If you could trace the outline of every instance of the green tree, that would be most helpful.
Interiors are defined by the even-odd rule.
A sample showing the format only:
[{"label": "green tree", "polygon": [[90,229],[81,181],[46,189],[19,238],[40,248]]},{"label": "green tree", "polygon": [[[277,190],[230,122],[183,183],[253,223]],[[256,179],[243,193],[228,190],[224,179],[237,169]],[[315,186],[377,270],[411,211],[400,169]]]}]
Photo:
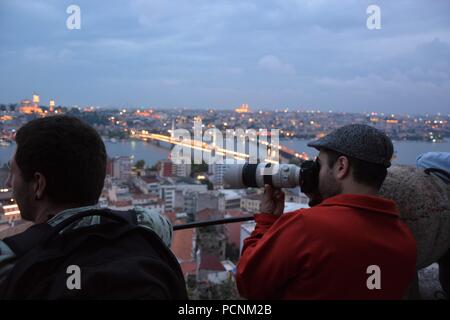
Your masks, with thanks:
[{"label": "green tree", "polygon": [[215,297],[215,299],[224,300],[242,300],[242,298],[239,294],[236,284],[235,280],[232,276],[224,282],[216,287],[216,293],[217,297]]},{"label": "green tree", "polygon": [[203,184],[206,184],[207,185],[207,189],[209,190],[213,190],[214,189],[213,184],[209,179],[204,179],[199,181]]},{"label": "green tree", "polygon": [[145,160],[141,159],[142,160],[139,160],[135,163],[135,167],[138,169],[143,169],[145,166]]},{"label": "green tree", "polygon": [[193,177],[198,173],[206,173],[208,170],[208,164],[206,164],[203,160],[202,164],[192,164],[191,167],[191,177]]},{"label": "green tree", "polygon": [[225,254],[227,259],[231,260],[233,263],[237,263],[237,262],[239,259],[240,254],[240,250],[234,243],[230,243],[228,242],[227,241]]}]

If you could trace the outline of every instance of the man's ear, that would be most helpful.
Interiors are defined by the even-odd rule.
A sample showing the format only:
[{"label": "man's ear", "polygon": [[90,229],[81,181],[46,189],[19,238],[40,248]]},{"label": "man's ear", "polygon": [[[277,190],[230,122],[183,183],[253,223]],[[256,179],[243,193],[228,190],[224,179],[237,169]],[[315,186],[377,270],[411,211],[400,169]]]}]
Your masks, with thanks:
[{"label": "man's ear", "polygon": [[34,175],[34,189],[35,199],[37,200],[41,200],[43,197],[46,187],[46,179],[44,175],[38,172],[37,171]]},{"label": "man's ear", "polygon": [[335,166],[336,174],[336,178],[340,180],[345,179],[343,178],[347,177],[350,172],[350,164],[347,157],[343,156],[340,156],[337,160]]}]

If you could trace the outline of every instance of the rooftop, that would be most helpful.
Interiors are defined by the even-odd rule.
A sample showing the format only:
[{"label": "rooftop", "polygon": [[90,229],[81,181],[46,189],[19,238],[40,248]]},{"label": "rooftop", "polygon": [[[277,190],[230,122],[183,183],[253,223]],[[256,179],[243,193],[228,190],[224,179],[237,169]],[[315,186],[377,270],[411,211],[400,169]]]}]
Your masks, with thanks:
[{"label": "rooftop", "polygon": [[196,220],[200,221],[204,221],[209,220],[220,218],[224,215],[223,214],[216,210],[215,210],[207,208],[204,209],[199,211],[195,214],[196,218]]},{"label": "rooftop", "polygon": [[201,270],[222,271],[226,271],[224,267],[217,256],[209,255],[211,254],[201,253],[201,259],[199,269]]},{"label": "rooftop", "polygon": [[196,273],[197,263],[194,261],[183,261],[179,263],[183,274],[185,278],[190,274],[194,274]]},{"label": "rooftop", "polygon": [[243,198],[253,200],[262,200],[263,194],[249,194],[242,197]]},{"label": "rooftop", "polygon": [[226,200],[237,199],[242,197],[241,191],[238,190],[240,189],[223,189],[219,190],[219,192],[224,195]]},{"label": "rooftop", "polygon": [[179,230],[173,233],[173,237],[172,242],[171,249],[174,254],[180,262],[185,261],[190,261],[194,259],[193,250],[193,242],[195,235],[195,229],[185,229],[183,230]]},{"label": "rooftop", "polygon": [[[235,223],[230,223],[224,224],[225,230],[227,237],[227,242],[236,245],[239,249],[240,243],[240,233],[242,222],[237,222]],[[244,212],[240,210],[234,209],[236,210],[227,210],[226,215],[225,213],[225,218],[232,217],[236,217],[243,216]]]},{"label": "rooftop", "polygon": [[140,178],[146,183],[158,183],[160,182],[157,178],[153,177],[149,177],[145,176]]}]

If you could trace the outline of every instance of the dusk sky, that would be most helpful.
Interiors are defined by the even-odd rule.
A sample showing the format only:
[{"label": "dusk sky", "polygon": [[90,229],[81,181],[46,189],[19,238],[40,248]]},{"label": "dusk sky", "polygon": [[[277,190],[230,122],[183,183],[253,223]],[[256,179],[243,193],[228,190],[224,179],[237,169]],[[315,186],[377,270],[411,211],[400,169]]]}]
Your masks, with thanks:
[{"label": "dusk sky", "polygon": [[[253,0],[176,0],[80,1],[0,0],[0,103],[18,102],[36,92],[41,95],[41,104],[48,105],[48,100],[54,97],[57,105],[114,107],[201,108],[231,109],[247,102],[252,109],[301,108],[354,112],[381,111],[395,113],[450,113],[450,0],[334,0]],[[77,4],[81,10],[81,30],[69,30],[66,26],[67,6]],[[366,8],[373,3],[381,8],[381,30],[368,30]]]}]

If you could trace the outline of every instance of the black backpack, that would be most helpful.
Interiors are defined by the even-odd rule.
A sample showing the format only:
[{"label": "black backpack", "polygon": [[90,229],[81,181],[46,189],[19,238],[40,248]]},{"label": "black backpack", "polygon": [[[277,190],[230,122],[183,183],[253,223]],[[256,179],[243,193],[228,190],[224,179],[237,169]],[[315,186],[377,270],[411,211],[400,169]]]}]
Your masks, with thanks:
[{"label": "black backpack", "polygon": [[[34,225],[21,234],[7,238],[3,240],[19,258],[0,288],[0,298],[5,299],[155,299],[174,300],[187,299],[185,281],[180,267],[175,257],[169,249],[153,231],[137,224],[136,215],[133,211],[123,212],[101,209],[77,213],[53,227],[46,223]],[[88,216],[100,216],[101,220],[99,224],[76,228],[62,232],[65,228]],[[79,269],[79,289],[68,285],[74,266]]]}]

